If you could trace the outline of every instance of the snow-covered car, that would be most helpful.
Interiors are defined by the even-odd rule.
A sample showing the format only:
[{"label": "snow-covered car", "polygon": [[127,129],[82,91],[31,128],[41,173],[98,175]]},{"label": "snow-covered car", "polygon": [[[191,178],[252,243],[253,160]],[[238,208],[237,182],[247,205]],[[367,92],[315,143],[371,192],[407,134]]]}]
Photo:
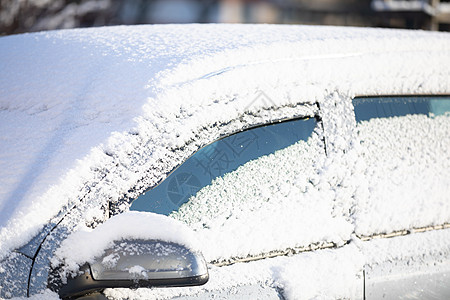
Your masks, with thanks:
[{"label": "snow-covered car", "polygon": [[450,34],[418,31],[302,26],[248,25],[148,25],[66,30],[0,37],[0,298],[33,296],[37,299],[77,298],[82,299],[210,299],[309,299],[450,298]]}]

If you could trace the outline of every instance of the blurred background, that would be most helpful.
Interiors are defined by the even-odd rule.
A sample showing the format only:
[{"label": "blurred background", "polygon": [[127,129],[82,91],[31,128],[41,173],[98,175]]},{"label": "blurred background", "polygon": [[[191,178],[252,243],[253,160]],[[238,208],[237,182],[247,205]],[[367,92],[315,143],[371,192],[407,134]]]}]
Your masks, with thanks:
[{"label": "blurred background", "polygon": [[0,0],[0,35],[56,29],[126,24],[187,23],[267,23],[290,24],[314,24],[402,28],[450,31],[450,0],[245,0],[91,0]]}]

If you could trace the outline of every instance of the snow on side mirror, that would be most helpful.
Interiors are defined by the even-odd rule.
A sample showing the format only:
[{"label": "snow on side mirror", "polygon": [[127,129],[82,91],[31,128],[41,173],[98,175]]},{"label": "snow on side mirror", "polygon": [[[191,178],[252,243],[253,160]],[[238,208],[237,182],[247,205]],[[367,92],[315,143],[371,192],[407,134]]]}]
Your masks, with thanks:
[{"label": "snow on side mirror", "polygon": [[107,249],[103,255],[90,264],[83,265],[75,278],[68,278],[66,283],[59,290],[60,297],[64,299],[76,297],[108,288],[168,287],[191,286],[205,284],[208,280],[208,273],[206,263],[201,253],[195,252],[180,244],[155,240],[137,240],[133,241],[123,241],[115,243],[113,248]]},{"label": "snow on side mirror", "polygon": [[94,229],[83,227],[79,228],[62,242],[51,261],[52,272],[48,280],[48,287],[58,293],[62,299],[72,299],[107,288],[169,287],[191,286],[205,284],[208,280],[208,272],[206,263],[197,245],[195,234],[185,225],[166,216],[145,212],[127,212],[113,217]]}]

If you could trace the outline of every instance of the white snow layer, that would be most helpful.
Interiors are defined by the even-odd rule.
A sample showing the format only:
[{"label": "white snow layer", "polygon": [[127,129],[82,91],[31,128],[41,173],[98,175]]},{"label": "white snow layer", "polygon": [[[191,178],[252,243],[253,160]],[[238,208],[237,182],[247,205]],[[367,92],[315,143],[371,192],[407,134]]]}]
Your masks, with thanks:
[{"label": "white snow layer", "polygon": [[[165,177],[167,173],[197,149],[224,134],[259,123],[292,116],[292,108],[267,112],[271,106],[283,107],[319,102],[324,110],[346,101],[355,94],[449,93],[450,38],[449,34],[370,29],[297,26],[194,25],[172,25],[168,26],[151,26],[113,27],[47,32],[4,37],[0,38],[0,186],[0,260],[10,251],[24,244],[64,207],[70,207],[80,201],[104,203],[136,195]],[[352,128],[352,122],[330,127],[329,134]],[[331,141],[332,147],[342,148],[345,136]],[[270,101],[255,101],[263,92]],[[326,183],[332,186],[336,177],[329,175]],[[331,166],[327,169],[342,173],[348,171]],[[329,121],[339,111],[328,110]]]},{"label": "white snow layer", "polygon": [[216,179],[210,185],[203,188],[176,212],[172,213],[171,216],[189,225],[197,234],[202,251],[208,261],[218,261],[233,257],[245,257],[278,250],[305,247],[315,244],[333,243],[339,245],[348,240],[353,230],[353,225],[345,219],[344,215],[334,216],[334,193],[321,192],[317,182],[318,172],[317,167],[325,158],[323,143],[314,133],[308,142],[300,141],[293,145],[249,162],[234,171]]},{"label": "white snow layer", "polygon": [[60,298],[58,294],[48,289],[45,290],[41,293],[32,295],[29,297],[16,297],[10,299],[14,300],[60,300]]},{"label": "white snow layer", "polygon": [[[384,284],[392,280],[398,279],[400,274],[404,279],[407,271],[408,275],[429,274],[430,270],[434,271],[438,268],[448,273],[450,269],[448,262],[450,257],[450,229],[431,232],[417,233],[395,238],[385,239],[381,238],[363,242],[356,238],[351,241],[355,242],[337,249],[328,249],[302,253],[289,257],[278,257],[218,268],[210,265],[210,281],[203,286],[190,288],[152,289],[138,289],[134,291],[127,289],[109,289],[105,291],[107,295],[119,300],[124,299],[169,299],[174,297],[199,295],[201,299],[208,299],[200,296],[210,293],[214,295],[229,295],[218,299],[240,299],[234,296],[242,286],[267,286],[279,289],[285,299],[362,299],[364,282],[362,273],[365,268],[366,295],[372,284],[376,284],[380,280],[384,280]],[[383,290],[382,285],[378,290]]]},{"label": "white snow layer", "polygon": [[360,299],[362,294],[362,268],[364,261],[358,248],[353,245],[349,245],[339,249],[311,251],[289,257],[277,257],[248,263],[222,267],[211,266],[209,270],[210,280],[204,286],[166,289],[157,288],[151,289],[138,289],[133,291],[128,289],[107,289],[105,294],[119,300],[126,299],[132,300],[143,299],[169,299],[181,296],[193,296],[198,295],[202,300],[202,294],[223,295],[218,299],[239,299],[239,288],[247,286],[255,286],[260,289],[264,286],[275,288],[279,290],[285,299]]},{"label": "white snow layer", "polygon": [[377,119],[372,119],[357,125],[358,134],[357,151],[360,158],[361,169],[365,171],[362,176],[367,180],[367,189],[360,185],[357,195],[357,211],[355,215],[356,233],[360,235],[370,235],[378,233],[386,233],[448,223],[450,219],[450,112],[445,115],[433,117],[423,115],[411,115],[400,117]]},{"label": "white snow layer", "polygon": [[62,266],[62,275],[64,276],[70,272],[75,274],[84,263],[94,263],[96,258],[99,258],[105,251],[113,246],[115,242],[125,240],[162,240],[176,243],[184,245],[190,249],[200,251],[196,242],[196,238],[192,231],[186,226],[180,222],[166,216],[147,212],[126,212],[113,217],[93,229],[85,227],[79,228],[62,242],[61,247],[56,250],[52,263],[53,267]]}]

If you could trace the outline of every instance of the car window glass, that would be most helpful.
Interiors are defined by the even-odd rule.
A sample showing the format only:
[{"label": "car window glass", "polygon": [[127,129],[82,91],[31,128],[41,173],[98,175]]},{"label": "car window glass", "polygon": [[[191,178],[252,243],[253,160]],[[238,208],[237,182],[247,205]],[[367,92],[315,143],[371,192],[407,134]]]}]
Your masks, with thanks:
[{"label": "car window glass", "polygon": [[450,97],[422,97],[377,97],[355,98],[353,102],[357,124],[357,147],[359,163],[364,171],[363,176],[368,185],[367,189],[358,191],[358,207],[356,213],[356,229],[359,234],[366,235],[391,232],[442,224],[450,222],[450,150]]},{"label": "car window glass", "polygon": [[132,203],[131,210],[148,211],[167,215],[178,208],[203,187],[210,184],[212,180],[236,169],[247,162],[261,156],[267,155],[302,140],[306,140],[312,133],[316,125],[316,119],[310,118],[279,123],[255,128],[234,134],[219,140],[199,150],[173,172],[160,184],[139,197]]},{"label": "car window glass", "polygon": [[366,98],[355,98],[353,102],[355,109],[355,113],[356,121],[358,122],[375,118],[380,118],[399,117],[414,114],[420,114],[434,116],[442,115],[449,111],[450,111],[450,102],[448,99],[439,97],[435,98],[427,97],[368,97]]},{"label": "car window glass", "polygon": [[[242,132],[216,142],[199,151],[170,175],[154,192],[150,191],[135,202],[140,201],[157,212],[163,212],[187,225],[195,231],[203,253],[208,261],[225,261],[280,251],[303,251],[309,247],[329,246],[346,243],[353,231],[353,225],[342,215],[335,215],[334,193],[326,186],[318,187],[320,172],[326,157],[320,122],[315,119],[303,119],[289,122],[270,125]],[[178,198],[169,198],[172,191],[181,191]],[[178,187],[179,183],[189,183],[184,188]],[[138,205],[131,209],[139,209]]]}]

